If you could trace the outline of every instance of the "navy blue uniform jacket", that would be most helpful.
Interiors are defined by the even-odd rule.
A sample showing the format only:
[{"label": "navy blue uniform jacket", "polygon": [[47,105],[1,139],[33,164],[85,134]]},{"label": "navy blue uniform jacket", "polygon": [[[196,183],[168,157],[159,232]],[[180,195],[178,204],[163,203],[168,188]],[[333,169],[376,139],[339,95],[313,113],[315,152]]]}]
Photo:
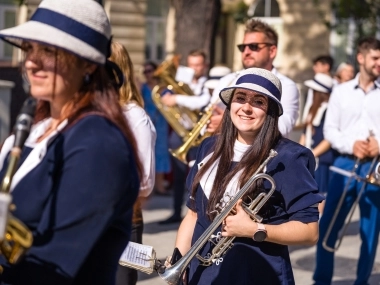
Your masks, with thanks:
[{"label": "navy blue uniform jacket", "polygon": [[[5,270],[1,278],[8,284],[48,285],[71,284],[112,285],[115,281],[115,274],[119,258],[129,240],[133,204],[137,196],[139,183],[135,162],[130,144],[115,125],[101,116],[90,115],[83,118],[60,133],[50,142],[41,161],[23,177],[15,187],[12,193],[16,208],[13,215],[22,221],[33,232],[34,242],[24,259],[17,265],[11,266],[3,260]],[[20,161],[24,161],[33,149],[25,147]],[[5,163],[0,174],[2,178],[7,164]]]},{"label": "navy blue uniform jacket", "polygon": [[[267,166],[266,173],[274,178],[276,185],[276,189],[274,193],[259,213],[263,218],[263,224],[279,224],[293,220],[308,223],[318,221],[319,216],[316,204],[322,201],[323,197],[318,194],[318,187],[313,177],[315,166],[315,160],[310,150],[298,144],[287,139],[281,139],[275,149],[279,154],[270,160]],[[256,242],[249,238],[235,238],[233,247],[219,260],[208,267],[200,266],[198,259],[194,258],[190,264],[189,273],[189,285],[227,284],[232,285],[295,284],[287,246],[268,242]],[[199,184],[193,201],[189,196],[187,206],[197,213],[197,219],[192,240],[192,245],[211,223],[206,214],[208,200]],[[187,188],[191,189],[192,182],[198,170],[198,165],[214,148],[215,137],[211,137],[202,143],[198,152],[196,162],[192,168],[187,179]],[[211,252],[212,244],[208,241],[199,254],[204,257]],[[268,192],[271,184],[266,180],[263,185]],[[220,227],[214,234],[221,231]]]}]

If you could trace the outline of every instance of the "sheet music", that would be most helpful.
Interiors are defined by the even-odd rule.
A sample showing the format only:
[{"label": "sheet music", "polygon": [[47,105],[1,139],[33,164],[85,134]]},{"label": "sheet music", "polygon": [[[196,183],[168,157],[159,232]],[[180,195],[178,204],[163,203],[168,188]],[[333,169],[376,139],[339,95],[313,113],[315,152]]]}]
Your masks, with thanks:
[{"label": "sheet music", "polygon": [[142,267],[150,268],[152,263],[151,264],[151,259],[154,258],[153,253],[154,252],[153,247],[132,242],[129,242],[128,245],[122,254],[120,258],[120,262],[128,263],[129,264],[133,264],[137,266]]}]

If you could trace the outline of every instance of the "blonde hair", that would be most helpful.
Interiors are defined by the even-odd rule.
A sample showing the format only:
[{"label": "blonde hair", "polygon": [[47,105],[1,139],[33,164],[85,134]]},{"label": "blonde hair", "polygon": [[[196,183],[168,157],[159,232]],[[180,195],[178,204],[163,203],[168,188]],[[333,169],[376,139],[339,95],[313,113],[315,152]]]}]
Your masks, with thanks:
[{"label": "blonde hair", "polygon": [[128,52],[125,47],[121,44],[113,41],[111,48],[112,52],[110,58],[110,60],[114,62],[119,66],[125,77],[124,83],[119,90],[120,98],[119,96],[119,101],[121,105],[126,104],[134,100],[140,107],[144,107],[144,102],[140,92],[136,85],[133,68],[133,64],[130,57]]}]

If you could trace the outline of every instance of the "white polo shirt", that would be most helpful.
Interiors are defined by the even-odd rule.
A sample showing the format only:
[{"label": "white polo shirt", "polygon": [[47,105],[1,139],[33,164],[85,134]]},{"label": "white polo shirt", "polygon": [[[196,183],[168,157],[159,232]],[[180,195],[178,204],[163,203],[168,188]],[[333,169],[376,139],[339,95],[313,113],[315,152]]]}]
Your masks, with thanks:
[{"label": "white polo shirt", "polygon": [[203,76],[198,79],[197,83],[193,83],[189,84],[189,86],[193,92],[195,96],[180,95],[176,95],[176,103],[177,105],[185,107],[191,110],[196,110],[200,109],[208,104],[210,100],[211,96],[208,90],[204,85],[207,80],[207,77]]}]

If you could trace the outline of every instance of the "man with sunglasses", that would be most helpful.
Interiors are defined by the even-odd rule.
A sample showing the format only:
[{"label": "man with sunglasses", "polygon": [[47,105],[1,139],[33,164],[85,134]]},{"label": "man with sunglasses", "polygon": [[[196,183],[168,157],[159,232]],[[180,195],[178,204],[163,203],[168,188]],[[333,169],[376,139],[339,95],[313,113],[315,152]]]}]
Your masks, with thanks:
[{"label": "man with sunglasses", "polygon": [[[256,19],[249,19],[246,23],[246,28],[242,44],[237,46],[241,53],[243,66],[245,69],[253,67],[266,69],[273,72],[280,80],[282,84],[282,96],[281,101],[283,108],[283,114],[279,119],[279,129],[283,136],[287,136],[293,128],[298,117],[299,111],[299,92],[294,82],[287,77],[281,74],[274,68],[273,63],[277,53],[278,36],[275,30],[267,24]],[[215,132],[221,121],[224,110],[224,104],[219,104],[215,107],[213,115],[207,127],[207,132]],[[239,72],[235,72],[220,79],[219,83],[213,93],[211,102],[217,102],[219,98],[219,94],[222,89],[228,86],[232,83]]]}]

